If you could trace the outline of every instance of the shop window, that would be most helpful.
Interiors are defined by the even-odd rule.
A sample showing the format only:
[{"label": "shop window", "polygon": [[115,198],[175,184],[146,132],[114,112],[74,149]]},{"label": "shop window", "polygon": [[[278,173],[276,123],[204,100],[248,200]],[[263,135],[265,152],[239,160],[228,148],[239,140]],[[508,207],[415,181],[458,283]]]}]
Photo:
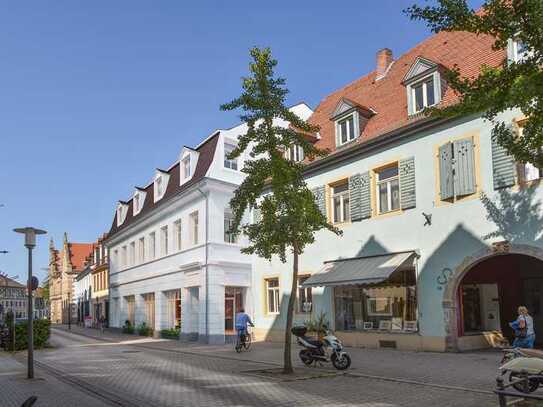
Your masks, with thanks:
[{"label": "shop window", "polygon": [[279,278],[266,279],[267,301],[267,314],[278,314],[280,311],[280,301],[279,282]]},{"label": "shop window", "polygon": [[390,284],[375,286],[343,286],[334,288],[336,330],[343,331],[384,331],[411,332],[417,330],[417,308],[416,289],[413,276],[412,281],[406,283]]},{"label": "shop window", "polygon": [[312,310],[312,287],[303,287],[302,284],[311,276],[300,276],[298,279],[298,286],[297,311],[300,313],[310,313]]},{"label": "shop window", "polygon": [[168,328],[179,328],[181,321],[181,301],[180,290],[173,290],[165,293],[167,300],[167,318]]}]

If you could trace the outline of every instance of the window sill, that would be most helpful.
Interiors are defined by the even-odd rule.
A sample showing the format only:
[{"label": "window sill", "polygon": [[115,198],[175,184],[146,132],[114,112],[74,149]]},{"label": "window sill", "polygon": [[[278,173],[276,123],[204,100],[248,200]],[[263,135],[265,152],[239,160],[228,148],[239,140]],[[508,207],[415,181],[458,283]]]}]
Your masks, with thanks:
[{"label": "window sill", "polygon": [[238,169],[236,170],[226,167],[223,166],[223,169],[228,172],[239,174],[241,173],[241,169]]},{"label": "window sill", "polygon": [[385,218],[399,215],[403,214],[404,211],[402,209],[398,209],[396,210],[390,211],[382,213],[377,214],[372,216],[372,218],[377,219],[381,218]]},{"label": "window sill", "polygon": [[336,144],[336,149],[339,150],[350,147],[351,146],[356,143],[359,137],[357,137],[352,140],[346,142],[342,144]]}]

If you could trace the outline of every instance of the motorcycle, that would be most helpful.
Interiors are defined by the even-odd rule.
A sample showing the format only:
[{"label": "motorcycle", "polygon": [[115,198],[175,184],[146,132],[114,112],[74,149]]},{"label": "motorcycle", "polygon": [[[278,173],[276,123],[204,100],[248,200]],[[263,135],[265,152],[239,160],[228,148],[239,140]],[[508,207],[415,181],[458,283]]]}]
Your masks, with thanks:
[{"label": "motorcycle", "polygon": [[334,367],[338,370],[345,370],[349,368],[351,364],[351,357],[343,350],[343,346],[340,340],[327,328],[325,334],[322,340],[306,336],[307,330],[306,326],[298,326],[291,329],[292,334],[297,337],[297,343],[305,349],[299,351],[299,356],[304,365],[309,366],[313,364],[327,362],[331,362]]},{"label": "motorcycle", "polygon": [[[540,385],[543,384],[543,351],[531,349],[514,348],[503,350],[504,354],[499,370],[502,376],[508,375],[509,382],[518,382],[511,385],[519,392],[527,393],[531,393],[537,390]],[[523,382],[518,380],[528,377],[528,382]]]}]

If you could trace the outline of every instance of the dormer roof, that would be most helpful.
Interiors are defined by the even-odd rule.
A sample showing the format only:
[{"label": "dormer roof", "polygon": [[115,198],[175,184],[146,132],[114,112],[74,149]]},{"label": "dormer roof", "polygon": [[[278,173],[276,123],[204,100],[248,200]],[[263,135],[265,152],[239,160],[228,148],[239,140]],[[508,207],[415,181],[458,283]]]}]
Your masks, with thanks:
[{"label": "dormer roof", "polygon": [[407,72],[403,79],[402,83],[408,83],[415,80],[421,76],[425,75],[432,71],[440,65],[428,59],[421,57],[417,57],[415,61]]},{"label": "dormer roof", "polygon": [[340,116],[347,114],[357,109],[364,117],[370,117],[377,113],[372,109],[344,97],[342,97],[338,102],[334,110],[331,115],[330,119],[334,120]]},{"label": "dormer roof", "polygon": [[199,158],[192,178],[184,184],[180,186],[180,165],[179,161],[166,170],[160,169],[156,169],[157,172],[164,173],[168,175],[163,198],[155,202],[154,195],[154,182],[149,183],[146,187],[141,188],[146,194],[146,198],[140,211],[137,215],[133,216],[133,199],[126,201],[128,208],[127,214],[124,221],[121,225],[117,225],[117,212],[116,212],[108,235],[108,239],[114,236],[135,222],[140,217],[152,212],[156,208],[166,203],[172,197],[193,185],[204,178],[213,160],[217,143],[219,137],[219,133],[215,133],[212,137],[208,138],[205,142],[200,144],[196,149],[190,149],[199,153]]}]

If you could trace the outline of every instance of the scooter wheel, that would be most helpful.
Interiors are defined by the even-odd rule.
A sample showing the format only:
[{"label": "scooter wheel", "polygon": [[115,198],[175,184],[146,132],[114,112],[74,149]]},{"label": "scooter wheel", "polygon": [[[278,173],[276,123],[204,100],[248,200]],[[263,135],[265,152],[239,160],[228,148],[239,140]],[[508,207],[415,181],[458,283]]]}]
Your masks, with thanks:
[{"label": "scooter wheel", "polygon": [[349,355],[345,353],[341,358],[338,358],[337,354],[333,353],[335,354],[332,354],[331,359],[333,366],[338,370],[345,370],[349,368],[351,364],[351,359]]},{"label": "scooter wheel", "polygon": [[[526,390],[524,384],[526,383],[521,383],[513,384],[512,387],[513,387],[518,391],[524,393],[530,393],[534,392],[538,389],[539,385],[539,381],[536,379],[530,379],[528,384],[528,388]],[[511,372],[509,379],[510,382],[517,380],[521,377],[521,375],[515,372]]]},{"label": "scooter wheel", "polygon": [[299,351],[299,356],[304,365],[309,366],[313,363],[313,357],[311,356],[311,352],[308,350],[304,349]]}]

